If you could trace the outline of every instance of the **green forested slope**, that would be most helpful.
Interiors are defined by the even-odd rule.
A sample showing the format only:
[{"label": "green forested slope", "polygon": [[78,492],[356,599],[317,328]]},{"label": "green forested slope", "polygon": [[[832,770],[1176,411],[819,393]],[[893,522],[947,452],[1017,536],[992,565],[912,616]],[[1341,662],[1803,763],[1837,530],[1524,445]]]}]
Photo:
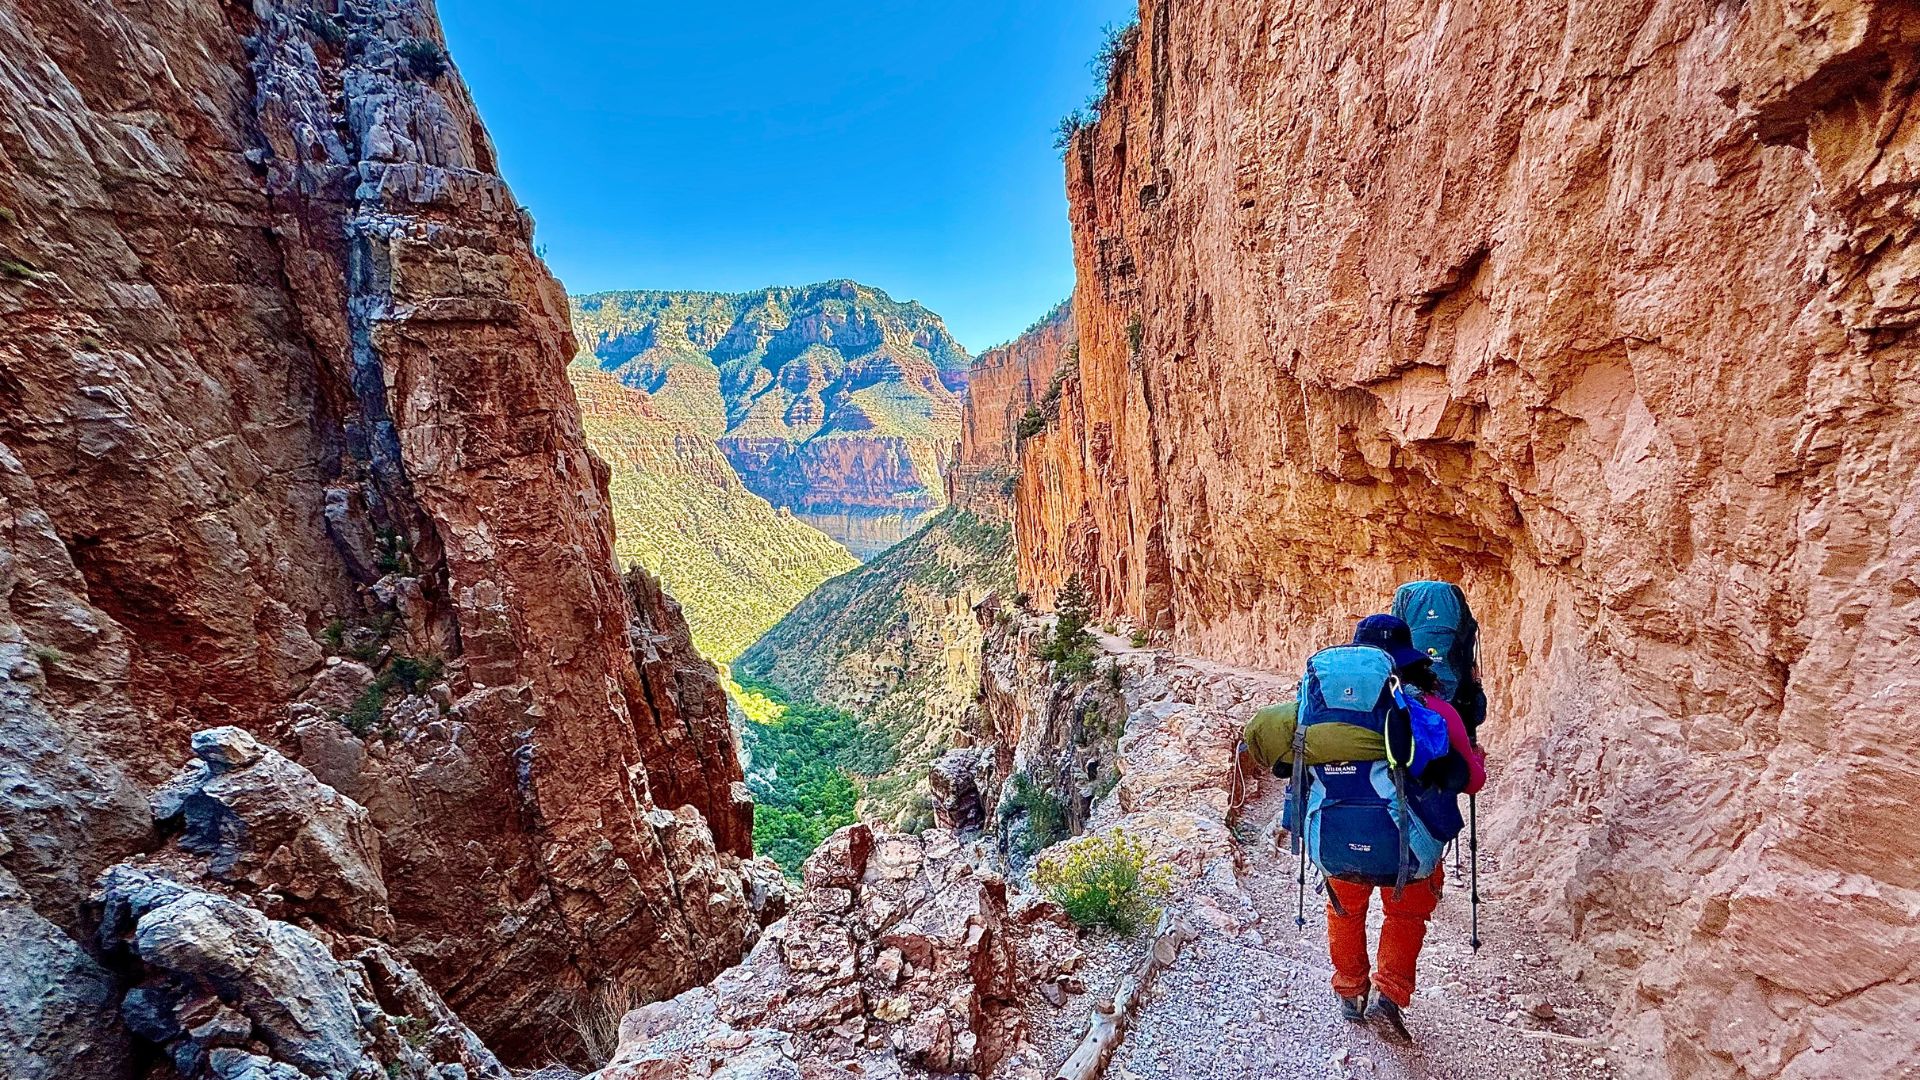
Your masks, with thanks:
[{"label": "green forested slope", "polygon": [[899,755],[896,763],[866,783],[866,817],[912,825],[925,821],[921,800],[927,764],[946,749],[971,708],[978,679],[980,635],[971,607],[989,592],[1013,590],[1014,575],[1010,525],[952,506],[931,519],[922,530],[864,566],[824,584],[738,658],[735,669],[743,682],[771,687],[791,700],[821,704],[843,711],[886,736]]},{"label": "green forested slope", "polygon": [[577,362],[569,368],[591,446],[611,465],[611,498],[615,517],[617,550],[623,562],[638,562],[660,576],[684,608],[696,644],[707,658],[726,665],[821,583],[858,565],[857,560],[829,537],[747,490],[717,447],[709,430],[662,414],[646,394],[629,389],[593,366]]}]

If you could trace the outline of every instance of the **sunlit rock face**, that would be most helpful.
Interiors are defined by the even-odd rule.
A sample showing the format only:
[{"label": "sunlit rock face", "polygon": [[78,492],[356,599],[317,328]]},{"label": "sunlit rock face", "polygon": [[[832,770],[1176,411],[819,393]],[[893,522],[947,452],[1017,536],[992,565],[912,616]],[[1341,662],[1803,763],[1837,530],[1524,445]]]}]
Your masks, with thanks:
[{"label": "sunlit rock face", "polygon": [[[714,671],[691,654],[676,609],[616,572],[605,466],[589,453],[564,367],[575,352],[564,294],[533,251],[532,223],[497,174],[492,148],[425,1],[391,0],[334,7],[283,0],[165,5],[39,0],[0,8],[0,289],[0,770],[0,852],[9,897],[77,941],[94,930],[86,896],[101,869],[153,843],[144,794],[170,771],[190,731],[226,723],[279,748],[364,805],[379,836],[384,939],[505,1057],[520,1062],[564,1044],[574,1002],[606,982],[671,993],[732,964],[755,929],[737,878],[751,824]],[[47,963],[86,983],[86,966],[49,948]],[[338,896],[338,910],[359,910],[371,897]]]},{"label": "sunlit rock face", "polygon": [[1227,0],[1147,0],[1139,43],[1118,65],[1101,118],[1068,149],[1081,358],[1049,429],[1026,442],[1015,503],[1021,581],[1043,601],[1077,570],[1108,612],[1153,629],[1181,651],[1286,672],[1385,603],[1396,582],[1431,575],[1462,581],[1482,616],[1496,782],[1480,804],[1501,857],[1533,882],[1501,909],[1571,938],[1570,961],[1619,990],[1621,1028],[1664,1069],[1683,1076],[1890,1075],[1920,1057],[1912,1025],[1920,904],[1920,833],[1897,827],[1920,756],[1910,644],[1920,627],[1920,525],[1912,512],[1917,454],[1920,112],[1912,108],[1918,24],[1906,3],[1606,5],[1392,3],[1377,9]]},{"label": "sunlit rock face", "polygon": [[630,387],[647,391],[661,412],[707,430],[751,490],[827,533],[864,559],[907,536],[945,502],[942,474],[958,441],[962,399],[970,358],[937,316],[915,302],[899,302],[869,286],[839,281],[797,288],[774,288],[739,294],[672,292],[610,292],[572,298],[573,321],[586,357]]},{"label": "sunlit rock face", "polygon": [[947,480],[950,501],[1003,520],[1011,518],[1014,468],[1021,421],[1031,408],[1046,411],[1056,407],[1062,378],[1078,360],[1077,342],[1071,300],[1055,307],[1015,340],[982,353],[971,366],[959,448]]}]

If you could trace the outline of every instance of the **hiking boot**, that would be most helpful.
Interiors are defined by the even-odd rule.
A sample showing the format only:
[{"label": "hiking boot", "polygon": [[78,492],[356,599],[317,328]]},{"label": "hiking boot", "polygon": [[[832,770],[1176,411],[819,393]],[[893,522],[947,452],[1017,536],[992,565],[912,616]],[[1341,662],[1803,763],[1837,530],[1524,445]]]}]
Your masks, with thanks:
[{"label": "hiking boot", "polygon": [[1366,1016],[1370,989],[1363,989],[1360,995],[1353,997],[1336,995],[1339,1001],[1341,1014],[1343,1018],[1351,1022],[1358,1023],[1364,1022]]},{"label": "hiking boot", "polygon": [[1413,1042],[1413,1036],[1404,1023],[1402,1009],[1398,1004],[1382,995],[1374,1001],[1367,1015],[1381,1024],[1392,1038],[1402,1042]]}]

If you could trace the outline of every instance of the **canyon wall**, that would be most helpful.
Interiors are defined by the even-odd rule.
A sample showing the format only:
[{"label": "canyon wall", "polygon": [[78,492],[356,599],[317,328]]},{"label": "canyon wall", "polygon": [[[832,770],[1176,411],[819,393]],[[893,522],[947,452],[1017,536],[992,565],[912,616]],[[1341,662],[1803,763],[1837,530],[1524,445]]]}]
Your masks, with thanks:
[{"label": "canyon wall", "polygon": [[1048,430],[1025,442],[1015,507],[1021,583],[1043,601],[1077,570],[1110,615],[1131,618],[1183,652],[1284,672],[1385,604],[1396,582],[1432,574],[1463,582],[1482,617],[1496,783],[1481,805],[1506,864],[1531,880],[1525,895],[1495,897],[1492,918],[1529,919],[1570,941],[1566,961],[1620,994],[1617,1023],[1654,1073],[1725,1077],[1905,1075],[1920,1055],[1910,1016],[1920,1000],[1920,834],[1899,824],[1920,759],[1909,645],[1920,631],[1920,423],[1918,246],[1920,14],[1893,0],[1663,0],[1607,5],[1402,0],[1370,6],[1231,0],[1146,0],[1137,41],[1117,62],[1097,118],[1072,141],[1065,159],[1075,241],[1080,362]]},{"label": "canyon wall", "polygon": [[393,925],[385,936],[505,1056],[518,1060],[571,1045],[565,1022],[577,1001],[608,984],[658,995],[695,983],[735,960],[754,930],[742,876],[752,822],[714,671],[691,653],[677,609],[616,571],[605,466],[589,453],[563,369],[574,351],[565,296],[532,250],[532,223],[500,179],[487,138],[424,0],[160,5],[4,0],[0,23],[0,495],[8,510],[0,541],[1,862],[38,918],[90,942],[89,890],[102,868],[157,843],[144,791],[172,771],[191,730],[233,724],[290,753],[334,788],[363,797],[376,827]]},{"label": "canyon wall", "polygon": [[662,412],[710,431],[749,489],[825,532],[865,560],[910,534],[944,503],[943,471],[955,448],[969,359],[938,316],[915,302],[897,302],[880,290],[848,280],[801,287],[764,289],[740,294],[650,291],[610,292],[572,298],[572,317],[587,357],[628,385],[649,392]]},{"label": "canyon wall", "polygon": [[1056,374],[1078,358],[1071,300],[1062,302],[1012,342],[985,351],[975,359],[969,373],[967,397],[963,411],[960,442],[947,476],[948,500],[1002,520],[1010,520],[1020,422],[1056,385]]}]

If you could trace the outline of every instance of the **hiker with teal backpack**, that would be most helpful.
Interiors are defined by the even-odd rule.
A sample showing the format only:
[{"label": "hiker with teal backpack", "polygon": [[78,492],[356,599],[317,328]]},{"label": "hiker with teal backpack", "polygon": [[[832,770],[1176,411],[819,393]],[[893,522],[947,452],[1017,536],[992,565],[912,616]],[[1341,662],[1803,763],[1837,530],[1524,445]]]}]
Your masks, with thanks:
[{"label": "hiker with teal backpack", "polygon": [[[1478,751],[1477,733],[1487,716],[1487,699],[1479,677],[1478,652],[1478,626],[1462,588],[1450,582],[1429,580],[1405,583],[1395,591],[1391,613],[1408,624],[1412,645],[1430,657],[1436,684],[1435,692],[1453,705],[1462,718],[1468,742]],[[1468,846],[1471,863],[1470,900],[1471,917],[1470,944],[1476,953],[1481,946],[1478,920],[1480,897],[1478,880],[1477,787],[1469,793]]]},{"label": "hiker with teal backpack", "polygon": [[[1455,793],[1477,791],[1484,778],[1483,761],[1460,715],[1441,693],[1434,657],[1416,647],[1406,622],[1393,615],[1375,615],[1361,622],[1352,643],[1322,650],[1309,659],[1296,701],[1260,711],[1248,726],[1245,745],[1253,758],[1291,780],[1284,817],[1297,858],[1301,908],[1296,920],[1303,928],[1307,861],[1311,861],[1326,881],[1330,955],[1335,969],[1334,986],[1343,1015],[1356,1022],[1373,1015],[1397,1038],[1410,1038],[1401,1014],[1411,1000],[1418,955],[1445,876],[1440,860],[1447,843],[1463,829]],[[1367,956],[1366,911],[1374,890],[1381,890],[1386,914],[1376,971]]]}]

